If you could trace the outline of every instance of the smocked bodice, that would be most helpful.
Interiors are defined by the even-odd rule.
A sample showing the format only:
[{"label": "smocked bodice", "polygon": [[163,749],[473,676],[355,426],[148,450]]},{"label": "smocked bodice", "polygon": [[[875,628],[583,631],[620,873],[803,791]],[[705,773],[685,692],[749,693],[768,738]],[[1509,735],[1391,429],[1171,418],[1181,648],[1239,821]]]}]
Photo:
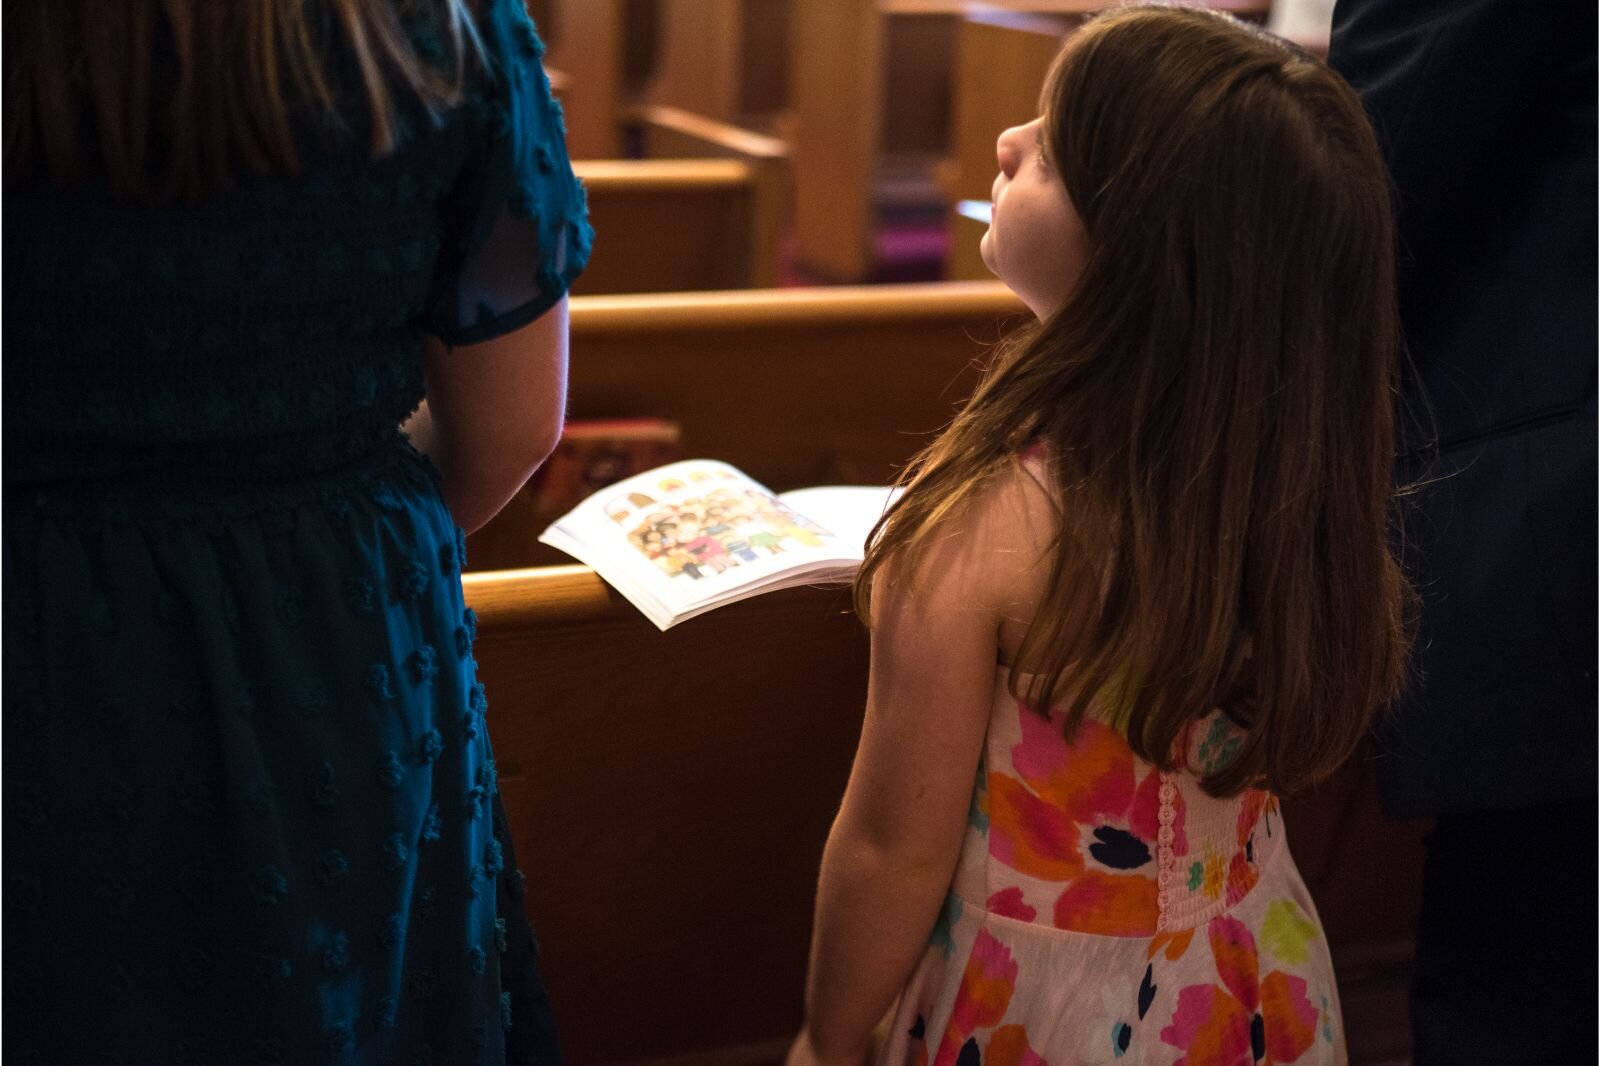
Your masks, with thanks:
[{"label": "smocked bodice", "polygon": [[[954,892],[961,902],[1005,917],[1059,929],[1115,936],[1144,937],[1200,925],[1238,903],[1255,885],[1283,838],[1273,797],[1259,789],[1221,800],[1204,793],[1195,773],[1165,773],[1134,754],[1121,733],[1100,718],[1088,715],[1068,740],[1059,708],[1045,717],[1008,693],[1006,671],[998,672],[990,724]],[[1239,741],[1236,728],[1218,711],[1196,722],[1187,737],[1187,766],[1205,769],[1226,763]]]},{"label": "smocked bodice", "polygon": [[1137,1063],[1146,1066],[1256,1062],[1333,1066],[1348,1062],[1332,965],[1310,896],[1296,869],[1271,794],[1256,790],[1223,800],[1206,795],[1198,781],[1236,756],[1241,734],[1220,712],[1196,721],[1179,739],[1179,772],[1166,773],[1135,755],[1119,731],[1095,710],[1067,738],[1059,709],[1042,715],[1009,694],[1004,669],[996,677],[987,736],[959,867],[927,949],[908,981],[877,1057],[881,1066],[956,1066],[965,1062]]}]

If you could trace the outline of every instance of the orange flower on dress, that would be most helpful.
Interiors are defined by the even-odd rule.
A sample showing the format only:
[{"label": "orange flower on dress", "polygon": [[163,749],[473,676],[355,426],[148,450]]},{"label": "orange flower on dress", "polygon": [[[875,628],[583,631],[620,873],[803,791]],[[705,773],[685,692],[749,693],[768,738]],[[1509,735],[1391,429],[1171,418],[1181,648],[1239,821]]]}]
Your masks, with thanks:
[{"label": "orange flower on dress", "polygon": [[1305,980],[1274,969],[1260,980],[1257,949],[1251,931],[1239,920],[1225,915],[1208,922],[1207,933],[1221,984],[1192,985],[1180,990],[1171,1023],[1160,1031],[1161,1041],[1186,1052],[1176,1066],[1242,1066],[1288,1064],[1299,1060],[1316,1040],[1319,1013],[1307,997]]},{"label": "orange flower on dress", "polygon": [[1276,813],[1276,799],[1270,792],[1260,789],[1251,789],[1242,794],[1238,818],[1236,838],[1238,849],[1231,858],[1226,882],[1227,904],[1230,908],[1244,898],[1260,879],[1260,872],[1253,860],[1252,838],[1264,812]]},{"label": "orange flower on dress", "polygon": [[984,1066],[1048,1066],[1045,1060],[1032,1049],[1023,1026],[1012,1024],[996,1030],[989,1041],[983,1060]]},{"label": "orange flower on dress", "polygon": [[1179,930],[1160,933],[1151,939],[1147,952],[1147,958],[1153,960],[1157,954],[1163,951],[1167,961],[1177,961],[1186,953],[1193,939],[1195,931],[1192,927]]},{"label": "orange flower on dress", "polygon": [[[1091,717],[1081,721],[1070,741],[1063,735],[1061,715],[1053,713],[1047,718],[1018,701],[1021,740],[1012,750],[1012,763],[1019,777],[997,772],[988,776],[989,849],[995,860],[1031,878],[1066,885],[1054,906],[1055,927],[1098,934],[1133,936],[1153,933],[1157,923],[1156,845],[1159,823],[1161,774],[1152,767],[1144,768],[1117,730]],[[1180,799],[1174,853],[1185,854]]]}]

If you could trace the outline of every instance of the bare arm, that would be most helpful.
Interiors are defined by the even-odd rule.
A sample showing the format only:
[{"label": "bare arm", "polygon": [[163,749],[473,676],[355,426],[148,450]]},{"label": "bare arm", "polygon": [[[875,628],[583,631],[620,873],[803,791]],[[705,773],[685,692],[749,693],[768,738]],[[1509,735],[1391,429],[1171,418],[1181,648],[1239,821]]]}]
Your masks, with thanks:
[{"label": "bare arm", "polygon": [[886,568],[875,583],[871,674],[863,733],[842,807],[825,848],[817,899],[805,1027],[790,1062],[859,1062],[866,1056],[872,1030],[887,1011],[920,958],[951,883],[959,856],[995,684],[1001,619],[1019,571],[1030,570],[1035,556],[1016,549],[1020,486],[1009,487],[982,497],[910,576]]},{"label": "bare arm", "polygon": [[425,354],[426,401],[403,427],[415,447],[430,458],[441,473],[444,497],[455,521],[469,533],[481,527],[513,496],[557,445],[564,422],[568,353],[568,302],[565,297],[538,318],[514,332],[488,341],[449,349],[430,337]]}]

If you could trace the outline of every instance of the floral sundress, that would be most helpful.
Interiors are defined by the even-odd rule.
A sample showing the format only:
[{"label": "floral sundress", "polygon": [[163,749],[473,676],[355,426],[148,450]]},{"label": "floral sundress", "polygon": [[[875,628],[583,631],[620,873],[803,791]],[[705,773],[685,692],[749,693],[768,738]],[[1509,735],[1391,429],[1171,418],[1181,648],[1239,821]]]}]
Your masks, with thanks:
[{"label": "floral sundress", "polygon": [[[1344,1063],[1347,1058],[1333,967],[1312,900],[1289,853],[1275,797],[1256,789],[1224,800],[1207,796],[1192,773],[1164,773],[1134,754],[1119,731],[1091,715],[1066,739],[1060,709],[1044,716],[1010,695],[1000,670],[961,858],[949,897],[926,953],[905,987],[880,1052],[879,1063],[925,1066],[1024,1066],[1114,1063],[1201,1066]],[[1215,766],[1229,758],[1241,738],[1218,711],[1194,724],[1185,742],[1189,767]]]}]

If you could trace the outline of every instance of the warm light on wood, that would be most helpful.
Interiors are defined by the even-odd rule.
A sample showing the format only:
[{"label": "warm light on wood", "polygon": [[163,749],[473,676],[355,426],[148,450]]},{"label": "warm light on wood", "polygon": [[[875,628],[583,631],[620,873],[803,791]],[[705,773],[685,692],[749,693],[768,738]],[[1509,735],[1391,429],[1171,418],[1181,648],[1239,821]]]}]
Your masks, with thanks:
[{"label": "warm light on wood", "polygon": [[618,610],[633,611],[632,607],[619,597],[588,567],[580,565],[562,565],[522,569],[467,573],[463,575],[463,586],[467,601],[479,616],[479,624],[490,629],[559,623],[577,618],[604,616]]},{"label": "warm light on wood", "polygon": [[937,323],[1027,313],[1021,301],[1000,282],[965,282],[714,292],[575,297],[570,306],[575,352],[581,347],[583,338],[622,331],[632,334],[771,326],[787,329],[826,324],[863,326],[899,322]]},{"label": "warm light on wood", "polygon": [[587,160],[574,163],[574,170],[586,186],[591,219],[597,235],[589,265],[573,289],[576,294],[647,292],[748,286],[772,280],[777,234],[760,230],[775,226],[770,214],[764,215],[763,182],[771,179],[760,165],[737,159],[711,159]]},{"label": "warm light on wood", "polygon": [[681,160],[653,159],[649,160],[582,160],[573,162],[574,171],[591,192],[609,192],[716,189],[738,188],[751,181],[750,167],[738,160]]}]

